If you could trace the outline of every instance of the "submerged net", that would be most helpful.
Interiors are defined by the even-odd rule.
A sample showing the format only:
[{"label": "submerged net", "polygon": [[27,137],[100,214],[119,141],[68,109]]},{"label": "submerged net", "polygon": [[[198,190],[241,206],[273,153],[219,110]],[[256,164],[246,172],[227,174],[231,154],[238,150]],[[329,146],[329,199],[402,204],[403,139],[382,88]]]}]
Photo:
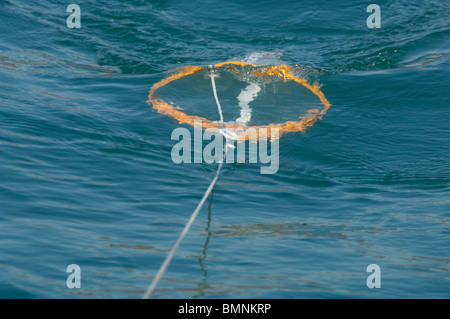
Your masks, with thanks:
[{"label": "submerged net", "polygon": [[[238,131],[250,128],[278,128],[280,136],[284,133],[304,131],[308,127],[313,125],[326,111],[331,105],[325,97],[318,85],[309,83],[306,79],[295,75],[291,67],[284,65],[259,65],[243,62],[223,62],[215,65],[215,73],[221,76],[216,82],[217,90],[222,105],[225,127]],[[217,110],[214,106],[210,83],[206,67],[187,66],[181,68],[175,73],[157,83],[150,89],[148,102],[160,113],[169,116],[181,124],[188,124],[193,126],[195,121],[201,120],[204,128],[219,128]]]}]

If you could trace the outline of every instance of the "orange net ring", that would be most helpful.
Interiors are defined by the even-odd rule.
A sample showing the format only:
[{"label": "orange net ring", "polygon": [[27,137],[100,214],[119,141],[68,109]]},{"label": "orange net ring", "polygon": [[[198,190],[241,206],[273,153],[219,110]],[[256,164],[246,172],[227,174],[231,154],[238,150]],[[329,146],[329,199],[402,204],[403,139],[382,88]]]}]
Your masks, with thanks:
[{"label": "orange net ring", "polygon": [[[272,124],[256,126],[245,126],[236,124],[224,123],[226,128],[234,130],[239,138],[249,139],[249,136],[242,133],[253,127],[257,132],[259,129],[278,128],[280,138],[284,133],[295,132],[303,132],[309,127],[313,125],[317,120],[322,118],[323,114],[329,109],[331,105],[328,101],[323,93],[316,84],[310,85],[306,79],[292,75],[290,72],[292,67],[285,65],[268,66],[264,65],[259,65],[243,62],[230,61],[232,62],[225,62],[214,65],[215,69],[225,66],[238,73],[240,72],[231,65],[260,67],[250,72],[257,77],[270,76],[277,76],[283,81],[292,80],[308,89],[318,97],[323,106],[323,110],[311,109],[307,111],[308,116],[299,117],[299,121],[291,121],[281,124]],[[174,106],[155,96],[155,91],[159,88],[168,84],[173,81],[196,73],[206,68],[205,67],[191,66],[187,66],[177,69],[179,71],[153,85],[149,92],[148,99],[148,104],[153,106],[153,109],[176,120],[180,124],[188,124],[194,127],[194,121],[202,121],[202,128],[220,129],[221,125],[217,122],[209,120],[205,118],[184,113],[180,107]]]}]

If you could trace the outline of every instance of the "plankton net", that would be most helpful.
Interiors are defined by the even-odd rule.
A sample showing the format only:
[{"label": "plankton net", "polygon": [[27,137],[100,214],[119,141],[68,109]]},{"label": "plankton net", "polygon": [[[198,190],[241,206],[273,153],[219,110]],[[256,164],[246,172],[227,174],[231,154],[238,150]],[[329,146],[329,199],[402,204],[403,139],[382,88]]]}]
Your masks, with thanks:
[{"label": "plankton net", "polygon": [[[221,76],[217,86],[217,90],[220,96],[223,110],[224,126],[237,132],[252,128],[279,128],[279,136],[289,132],[302,132],[321,118],[331,105],[317,84],[311,84],[304,78],[296,75],[292,67],[285,65],[258,65],[245,62],[238,62],[232,61],[214,65],[215,73]],[[208,69],[204,67],[192,66],[186,66],[180,68],[173,74],[154,85],[149,92],[148,103],[160,113],[168,116],[180,124],[194,125],[194,121],[202,121],[202,128],[221,128],[217,116],[217,110],[211,107],[212,100],[210,83],[204,79],[208,74]]]}]

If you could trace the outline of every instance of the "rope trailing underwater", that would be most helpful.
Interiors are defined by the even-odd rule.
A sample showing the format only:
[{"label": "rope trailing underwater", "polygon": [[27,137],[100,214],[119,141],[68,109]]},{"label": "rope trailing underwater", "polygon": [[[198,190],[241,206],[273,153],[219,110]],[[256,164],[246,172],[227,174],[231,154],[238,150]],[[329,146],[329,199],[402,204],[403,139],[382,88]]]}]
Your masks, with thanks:
[{"label": "rope trailing underwater", "polygon": [[[204,203],[209,196],[215,185],[218,179],[221,170],[223,165],[223,161],[225,157],[226,151],[226,147],[224,150],[224,155],[220,161],[214,178],[207,189],[200,202],[196,208],[185,226],[178,239],[162,264],[159,269],[153,280],[145,293],[142,298],[147,300],[153,293],[168,267],[176,251],[192,225]],[[220,118],[220,123],[223,129],[226,131],[223,120],[222,110],[217,95],[214,77],[215,79],[216,75],[212,66],[208,66],[209,71],[209,75],[211,79],[212,88],[218,109],[219,114]],[[228,138],[225,133],[221,133],[226,137],[228,145],[229,136]],[[231,138],[234,139],[234,136]]]}]

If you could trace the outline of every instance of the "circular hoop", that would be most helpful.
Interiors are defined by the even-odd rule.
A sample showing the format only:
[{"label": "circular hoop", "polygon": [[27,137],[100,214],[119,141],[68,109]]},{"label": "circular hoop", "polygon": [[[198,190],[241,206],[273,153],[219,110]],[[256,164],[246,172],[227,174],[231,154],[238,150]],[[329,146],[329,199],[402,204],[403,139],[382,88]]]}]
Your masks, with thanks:
[{"label": "circular hoop", "polygon": [[[316,84],[310,85],[306,79],[295,76],[290,73],[292,67],[285,65],[259,65],[243,62],[232,61],[230,62],[225,62],[214,65],[215,68],[226,66],[230,69],[238,73],[239,71],[231,65],[261,67],[258,69],[250,72],[257,77],[266,76],[276,76],[284,81],[292,80],[305,87],[318,97],[324,106],[322,110],[312,109],[306,112],[310,115],[306,117],[299,117],[300,121],[290,121],[282,124],[278,124],[254,126],[247,126],[225,123],[226,128],[235,130],[239,137],[239,131],[244,131],[250,128],[258,129],[265,128],[278,128],[280,138],[284,133],[295,132],[303,132],[308,127],[312,126],[317,120],[322,118],[323,114],[329,109],[331,105],[328,101],[323,93]],[[205,67],[191,66],[186,66],[178,69],[179,71],[153,85],[149,92],[148,99],[148,104],[153,106],[153,109],[176,120],[180,124],[188,124],[194,127],[194,121],[202,121],[202,126],[204,129],[209,128],[214,128],[218,129],[222,126],[218,123],[205,118],[184,113],[180,107],[176,107],[164,101],[163,99],[155,97],[155,91],[159,88],[168,84],[173,81],[189,75],[194,74],[206,68]],[[248,139],[244,134],[244,139]]]}]

